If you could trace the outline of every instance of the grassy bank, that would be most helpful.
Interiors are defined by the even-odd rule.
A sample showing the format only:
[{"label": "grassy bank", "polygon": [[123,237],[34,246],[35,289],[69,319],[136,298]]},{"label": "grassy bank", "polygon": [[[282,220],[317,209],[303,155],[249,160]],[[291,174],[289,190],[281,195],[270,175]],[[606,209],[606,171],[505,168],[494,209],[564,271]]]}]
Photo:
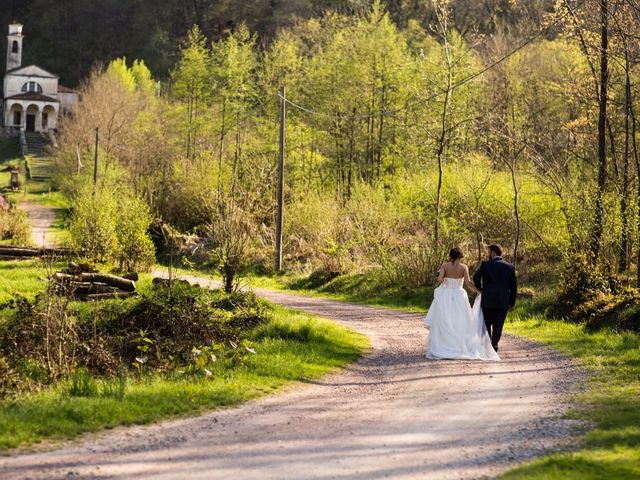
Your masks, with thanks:
[{"label": "grassy bank", "polygon": [[[342,275],[327,281],[319,280],[312,277],[297,276],[269,276],[248,274],[241,277],[240,284],[244,286],[290,292],[298,295],[311,296],[394,309],[417,312],[425,312],[432,300],[434,287],[425,287],[412,289],[392,286],[382,286],[378,278],[374,275]],[[189,275],[200,276],[220,280],[220,276],[208,270],[175,268],[176,275]],[[165,264],[160,268],[168,268]]]},{"label": "grassy bank", "polygon": [[511,479],[621,479],[640,478],[640,336],[632,333],[618,333],[607,330],[588,332],[583,326],[557,321],[551,321],[539,316],[526,314],[526,305],[513,313],[512,320],[507,326],[507,331],[539,341],[559,350],[576,359],[593,374],[585,392],[580,394],[571,413],[573,417],[595,423],[595,428],[584,436],[581,443],[574,452],[553,454],[508,472],[503,478]]},{"label": "grassy bank", "polygon": [[[206,375],[190,373],[189,368],[174,368],[163,373],[143,368],[139,375],[133,370],[115,377],[88,377],[79,390],[77,377],[67,378],[32,393],[23,393],[0,402],[0,450],[29,445],[47,439],[62,439],[119,425],[143,424],[163,419],[236,404],[259,397],[291,383],[316,378],[356,360],[368,347],[368,340],[363,336],[327,320],[273,305],[266,321],[247,333],[246,337],[255,353],[240,360],[222,353]],[[44,271],[36,261],[21,262],[0,262],[0,302],[17,292],[32,297],[44,288]],[[121,302],[135,302],[130,299],[124,301],[114,300],[104,311],[124,310]],[[150,276],[144,276],[139,283],[140,292],[150,289]],[[76,308],[86,317],[90,304],[77,304]],[[9,313],[7,308],[0,311],[0,325]]]},{"label": "grassy bank", "polygon": [[193,414],[218,407],[235,405],[271,392],[292,382],[316,378],[356,360],[368,346],[367,338],[331,322],[291,310],[275,307],[273,320],[252,335],[256,354],[249,357],[246,364],[233,368],[223,365],[217,367],[210,378],[185,377],[178,374],[166,376],[144,376],[140,379],[128,377],[121,400],[114,394],[120,387],[120,379],[99,381],[95,393],[87,398],[70,396],[68,382],[62,382],[55,387],[42,392],[24,396],[0,404],[0,450],[50,439],[69,438],[79,434],[122,425],[143,424],[178,415]]}]

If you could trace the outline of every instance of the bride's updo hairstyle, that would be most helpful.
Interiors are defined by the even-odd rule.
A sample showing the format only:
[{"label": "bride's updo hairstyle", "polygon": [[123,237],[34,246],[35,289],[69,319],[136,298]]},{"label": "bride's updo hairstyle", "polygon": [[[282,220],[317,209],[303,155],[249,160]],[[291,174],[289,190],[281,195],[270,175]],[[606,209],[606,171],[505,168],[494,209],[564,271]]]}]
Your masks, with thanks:
[{"label": "bride's updo hairstyle", "polygon": [[463,254],[460,248],[456,247],[455,247],[450,250],[449,254],[449,258],[451,262],[455,262],[456,260],[460,261],[463,257]]}]

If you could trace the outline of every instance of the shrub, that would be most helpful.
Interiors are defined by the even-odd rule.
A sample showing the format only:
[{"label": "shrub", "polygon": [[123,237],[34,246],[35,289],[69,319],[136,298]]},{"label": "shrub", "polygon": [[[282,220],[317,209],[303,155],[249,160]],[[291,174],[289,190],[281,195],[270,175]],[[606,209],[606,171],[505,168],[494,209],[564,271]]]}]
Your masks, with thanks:
[{"label": "shrub", "polygon": [[31,241],[31,225],[28,219],[27,213],[16,208],[11,208],[7,210],[0,209],[0,240],[8,240],[15,245],[28,245]]},{"label": "shrub", "polygon": [[112,190],[103,188],[96,188],[95,193],[92,185],[86,184],[80,190],[74,199],[70,228],[70,233],[72,244],[77,250],[81,251],[83,255],[92,260],[102,262],[109,260],[117,247],[116,229],[118,209],[115,197]]},{"label": "shrub", "polygon": [[563,269],[561,288],[553,303],[547,310],[549,314],[562,317],[572,322],[583,323],[589,330],[596,330],[604,328],[640,332],[640,290],[632,288],[622,288],[617,279],[606,272],[610,271],[591,263],[586,256],[576,255],[571,257]]},{"label": "shrub", "polygon": [[603,269],[589,260],[587,256],[582,254],[569,255],[565,261],[561,274],[560,289],[550,313],[556,316],[567,317],[571,319],[577,319],[574,310],[592,299],[594,295],[605,294],[610,294],[617,284],[616,280],[605,273]]},{"label": "shrub", "polygon": [[147,204],[139,198],[131,196],[120,199],[118,221],[115,229],[116,245],[113,252],[113,259],[116,263],[119,270],[124,272],[141,271],[149,271],[155,261],[155,251],[153,243],[148,233],[152,220]]},{"label": "shrub", "polygon": [[[250,293],[236,292],[229,295],[220,291],[214,291],[176,283],[171,288],[163,286],[131,302],[119,302],[119,309],[106,303],[89,312],[83,312],[87,319],[82,322],[81,338],[93,338],[94,328],[88,317],[97,316],[103,320],[95,328],[95,335],[106,351],[114,353],[128,365],[138,362],[140,367],[167,370],[179,365],[191,363],[193,348],[218,343],[241,342],[250,331],[270,318],[267,306]],[[136,359],[144,359],[142,364]]]},{"label": "shrub", "polygon": [[153,264],[155,257],[155,249],[148,232],[152,220],[148,206],[129,189],[123,186],[115,187],[100,186],[94,191],[93,186],[88,184],[79,190],[74,200],[74,208],[71,221],[70,232],[73,246],[89,259],[101,262],[112,261],[120,271],[148,271]]},{"label": "shrub", "polygon": [[18,390],[18,386],[20,382],[18,374],[9,364],[7,360],[2,356],[0,356],[0,400],[14,393]]}]

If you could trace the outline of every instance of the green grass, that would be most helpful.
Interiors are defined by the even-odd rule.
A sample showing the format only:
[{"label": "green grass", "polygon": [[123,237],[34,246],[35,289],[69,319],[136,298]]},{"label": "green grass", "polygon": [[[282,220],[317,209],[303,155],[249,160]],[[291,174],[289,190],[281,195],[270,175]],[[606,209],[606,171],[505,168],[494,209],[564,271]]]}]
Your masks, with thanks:
[{"label": "green grass", "polygon": [[9,198],[16,203],[25,202],[32,202],[65,210],[70,208],[69,202],[60,191],[51,191],[51,186],[49,182],[33,182],[29,181],[22,191],[9,194]]},{"label": "green grass", "polygon": [[[51,267],[45,260],[39,259],[30,259],[19,261],[0,261],[0,303],[6,301],[15,295],[19,294],[31,299],[38,293],[46,290],[46,279]],[[137,291],[142,292],[151,287],[153,275],[149,273],[142,273],[138,282],[136,282]],[[60,261],[54,263],[53,267],[56,271],[61,269],[68,265],[68,262]]]},{"label": "green grass", "polygon": [[24,163],[21,158],[19,143],[17,138],[2,138],[0,141],[0,189],[9,187],[11,175],[10,170],[15,167],[21,167],[22,176],[21,180],[24,182],[25,178],[24,171]]},{"label": "green grass", "polygon": [[[425,312],[432,300],[434,287],[425,287],[414,289],[409,289],[398,287],[381,287],[377,278],[373,275],[343,275],[336,278],[315,288],[302,276],[276,276],[254,275],[249,274],[240,279],[241,284],[251,287],[290,292],[299,295],[324,298],[348,302],[414,312]],[[184,275],[201,276],[221,280],[220,276],[208,270],[199,269],[191,270],[180,268],[175,268],[177,276]],[[166,268],[165,264],[161,268]]]},{"label": "green grass", "polygon": [[594,423],[595,427],[586,434],[574,452],[549,455],[506,473],[502,478],[509,479],[622,479],[640,478],[640,336],[632,333],[618,333],[608,330],[590,332],[580,325],[548,320],[543,317],[527,314],[527,303],[515,310],[510,323],[505,327],[508,332],[527,337],[549,345],[575,358],[593,374],[585,392],[579,394],[570,416]]},{"label": "green grass", "polygon": [[45,279],[47,274],[43,261],[37,260],[11,261],[0,261],[0,303],[7,301],[16,294],[21,294],[29,298],[33,298],[39,292],[43,291],[46,287]]},{"label": "green grass", "polygon": [[280,307],[274,307],[274,318],[270,323],[256,330],[253,336],[256,355],[250,356],[246,365],[229,369],[222,366],[215,369],[210,379],[177,376],[144,376],[139,380],[129,379],[122,400],[102,393],[113,389],[118,380],[98,381],[97,393],[89,397],[69,397],[68,385],[63,382],[53,388],[0,404],[0,450],[36,443],[45,439],[65,439],[84,433],[122,425],[143,424],[174,416],[197,413],[209,409],[233,405],[262,396],[292,382],[314,379],[356,360],[369,346],[366,337],[326,320]]}]

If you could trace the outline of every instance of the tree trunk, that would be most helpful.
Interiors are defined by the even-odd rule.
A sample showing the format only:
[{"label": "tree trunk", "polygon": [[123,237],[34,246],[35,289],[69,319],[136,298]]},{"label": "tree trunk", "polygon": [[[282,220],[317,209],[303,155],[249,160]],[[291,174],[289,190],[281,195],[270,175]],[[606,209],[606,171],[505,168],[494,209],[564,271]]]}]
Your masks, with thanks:
[{"label": "tree trunk", "polygon": [[625,117],[624,121],[625,135],[623,159],[623,180],[621,204],[622,227],[621,238],[621,251],[618,268],[620,273],[628,269],[629,244],[629,180],[629,142],[630,138],[629,125],[631,94],[631,86],[629,68],[630,68],[628,58],[626,58],[625,65]]},{"label": "tree trunk", "polygon": [[594,217],[593,231],[591,241],[591,255],[594,261],[598,259],[601,243],[601,238],[603,230],[604,215],[603,211],[604,207],[603,203],[607,177],[606,146],[607,102],[608,70],[608,0],[601,0],[600,6],[601,28],[600,72],[599,112],[598,123],[598,169],[597,188]]},{"label": "tree trunk", "polygon": [[436,195],[435,210],[434,239],[434,246],[438,246],[440,239],[440,221],[441,199],[441,194],[443,179],[443,158],[447,139],[448,125],[447,127],[448,113],[453,81],[452,74],[452,61],[447,38],[447,30],[443,26],[442,38],[443,36],[445,57],[447,64],[447,84],[441,118],[441,129],[438,141],[436,154],[438,167],[438,178]]}]

